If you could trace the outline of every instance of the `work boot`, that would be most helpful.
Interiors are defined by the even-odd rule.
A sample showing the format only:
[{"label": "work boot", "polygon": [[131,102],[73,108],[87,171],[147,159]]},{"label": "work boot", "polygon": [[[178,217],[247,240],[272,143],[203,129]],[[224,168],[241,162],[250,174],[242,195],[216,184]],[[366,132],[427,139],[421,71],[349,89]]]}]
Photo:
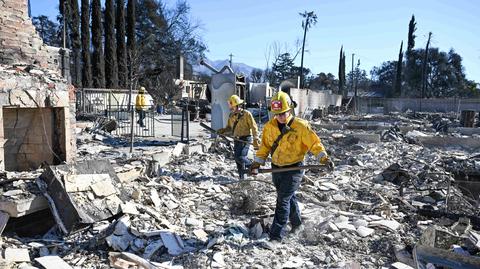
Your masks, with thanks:
[{"label": "work boot", "polygon": [[292,225],[292,229],[291,229],[289,234],[293,236],[296,236],[297,237],[304,231],[305,227],[303,224],[299,224],[301,225],[293,226]]},{"label": "work boot", "polygon": [[261,241],[259,245],[261,247],[270,250],[274,251],[276,249],[282,245],[281,239],[270,239],[267,241]]}]

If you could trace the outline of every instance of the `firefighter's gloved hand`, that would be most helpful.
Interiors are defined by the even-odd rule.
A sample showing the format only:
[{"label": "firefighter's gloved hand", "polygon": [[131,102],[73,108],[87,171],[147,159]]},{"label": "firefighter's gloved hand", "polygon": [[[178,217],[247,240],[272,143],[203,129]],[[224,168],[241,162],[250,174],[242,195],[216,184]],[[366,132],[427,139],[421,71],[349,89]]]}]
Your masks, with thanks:
[{"label": "firefighter's gloved hand", "polygon": [[222,135],[226,133],[227,131],[227,129],[225,128],[221,128],[217,130],[216,133]]},{"label": "firefighter's gloved hand", "polygon": [[335,169],[335,165],[333,161],[330,159],[328,159],[327,164],[326,164],[331,172],[332,171]]},{"label": "firefighter's gloved hand", "polygon": [[260,140],[257,138],[256,137],[253,141],[253,146],[254,150],[258,150],[260,145]]},{"label": "firefighter's gloved hand", "polygon": [[250,165],[249,170],[249,175],[257,175],[258,173],[258,169],[260,168],[261,164],[257,162],[254,162]]},{"label": "firefighter's gloved hand", "polygon": [[318,157],[320,164],[327,166],[330,171],[333,171],[334,167],[335,169],[335,164],[333,162],[328,156],[326,153],[327,152],[321,152],[318,156]]},{"label": "firefighter's gloved hand", "polygon": [[319,163],[323,165],[327,165],[327,164],[329,160],[329,158],[327,154],[325,153],[327,152],[320,152],[317,156]]}]

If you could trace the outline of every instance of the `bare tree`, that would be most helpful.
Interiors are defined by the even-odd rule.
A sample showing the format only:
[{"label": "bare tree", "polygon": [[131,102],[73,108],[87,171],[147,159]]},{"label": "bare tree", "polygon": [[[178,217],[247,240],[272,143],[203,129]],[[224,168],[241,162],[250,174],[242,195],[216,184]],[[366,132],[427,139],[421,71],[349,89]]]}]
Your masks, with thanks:
[{"label": "bare tree", "polygon": [[262,80],[264,76],[264,71],[261,69],[256,68],[252,70],[250,76],[249,75],[251,82],[255,83],[259,83],[263,81]]}]

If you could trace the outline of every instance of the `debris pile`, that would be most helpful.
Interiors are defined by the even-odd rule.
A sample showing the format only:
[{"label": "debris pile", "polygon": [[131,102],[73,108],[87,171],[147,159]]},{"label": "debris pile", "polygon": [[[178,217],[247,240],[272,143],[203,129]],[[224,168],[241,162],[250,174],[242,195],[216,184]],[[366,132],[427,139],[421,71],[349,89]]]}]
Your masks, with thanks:
[{"label": "debris pile", "polygon": [[[273,268],[408,268],[419,263],[431,263],[435,253],[467,255],[466,264],[474,264],[479,257],[480,225],[478,217],[478,193],[474,188],[480,167],[477,154],[459,148],[429,147],[404,139],[416,132],[435,137],[436,130],[426,128],[429,119],[417,119],[417,128],[407,128],[411,120],[402,116],[389,116],[389,124],[361,127],[360,120],[375,122],[372,118],[357,118],[353,125],[340,115],[334,115],[324,121],[313,124],[338,167],[334,172],[308,171],[297,194],[305,227],[300,231],[288,234],[281,244],[271,244],[268,240],[269,227],[273,217],[276,193],[268,173],[239,182],[230,148],[223,140],[213,141],[202,135],[190,144],[153,142],[136,145],[134,155],[130,154],[121,140],[97,128],[78,132],[78,163],[70,165],[47,166],[33,173],[6,172],[2,176],[1,186],[2,200],[13,202],[39,196],[44,202],[42,208],[22,216],[14,216],[0,204],[9,224],[3,232],[3,264],[12,268],[30,265],[40,268],[71,268]],[[35,229],[36,234],[25,235],[10,222],[35,217],[50,225]],[[314,157],[308,157],[305,164],[315,163]],[[351,126],[347,128],[331,128],[335,125]],[[450,240],[441,239],[450,234]]]}]

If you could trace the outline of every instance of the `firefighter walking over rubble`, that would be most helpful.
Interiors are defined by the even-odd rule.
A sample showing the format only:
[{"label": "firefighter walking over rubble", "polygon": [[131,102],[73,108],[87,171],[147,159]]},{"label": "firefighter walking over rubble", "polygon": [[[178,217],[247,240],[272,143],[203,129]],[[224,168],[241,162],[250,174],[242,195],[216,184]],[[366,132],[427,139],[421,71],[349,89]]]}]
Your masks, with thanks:
[{"label": "firefighter walking over rubble", "polygon": [[[250,173],[255,174],[260,166],[264,164],[270,154],[273,169],[278,168],[301,166],[305,156],[308,151],[317,157],[320,164],[327,165],[333,169],[334,165],[328,156],[322,143],[317,135],[311,128],[307,121],[293,116],[291,112],[293,108],[292,102],[287,93],[280,91],[272,97],[271,106],[271,111],[276,115],[264,127],[260,147],[250,168]],[[275,213],[269,236],[271,241],[281,241],[285,234],[285,229],[289,219],[292,227],[291,232],[301,231],[302,223],[300,215],[300,211],[295,193],[299,187],[304,173],[303,169],[285,172],[272,172],[272,179],[276,189],[277,195]]]},{"label": "firefighter walking over rubble", "polygon": [[237,95],[233,95],[228,99],[228,104],[231,111],[226,127],[218,130],[217,133],[222,134],[228,134],[241,141],[234,141],[234,155],[240,179],[244,179],[244,174],[251,164],[251,162],[247,156],[250,144],[253,142],[253,146],[255,150],[258,149],[259,144],[258,131],[257,125],[251,113],[247,110],[243,109],[240,105],[245,102]]},{"label": "firefighter walking over rubble", "polygon": [[141,86],[136,97],[135,108],[137,112],[139,119],[137,122],[141,127],[145,127],[144,121],[145,117],[146,100],[145,95],[145,88]]}]

